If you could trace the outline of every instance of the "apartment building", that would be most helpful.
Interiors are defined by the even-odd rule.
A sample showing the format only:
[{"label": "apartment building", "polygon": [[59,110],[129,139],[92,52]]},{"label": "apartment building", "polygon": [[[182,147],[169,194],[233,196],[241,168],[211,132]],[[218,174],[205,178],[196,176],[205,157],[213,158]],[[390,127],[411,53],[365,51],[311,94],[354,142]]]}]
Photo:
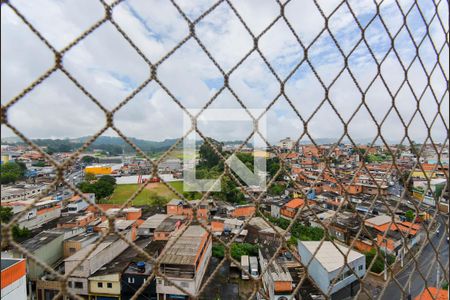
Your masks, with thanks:
[{"label": "apartment building", "polygon": [[291,150],[293,148],[295,141],[293,141],[290,137],[286,137],[285,139],[280,140],[278,144],[276,145],[280,148],[284,150]]},{"label": "apartment building", "polygon": [[[355,296],[359,288],[359,281],[355,275],[356,273],[360,279],[366,274],[365,255],[340,245],[335,246],[332,242],[326,241],[322,243],[318,241],[298,241],[298,251],[302,265],[308,265],[308,273],[311,278],[316,284],[319,289],[325,294],[331,294],[331,299],[342,299],[346,297],[351,297]],[[347,254],[347,261],[348,267],[345,263],[345,258],[342,253]],[[348,266],[352,269],[351,271]]]},{"label": "apartment building", "polygon": [[[68,283],[70,289],[77,294],[87,296],[88,294],[88,278],[106,264],[111,261],[126,249],[128,248],[128,244],[117,236],[112,235],[107,237],[106,239],[95,248],[95,244],[89,245],[64,260],[64,268],[66,273],[73,271]],[[132,231],[128,230],[125,235],[130,241],[132,238]],[[92,251],[93,247],[96,249]]]},{"label": "apartment building", "polygon": [[27,299],[26,280],[26,259],[1,258],[1,300],[10,300]]},{"label": "apartment building", "polygon": [[[210,234],[200,226],[196,225],[192,225],[175,241],[174,236],[168,241],[167,250],[161,261],[160,271],[174,283],[195,296],[199,290],[208,264],[212,253],[212,240]],[[161,277],[157,277],[157,291],[159,300],[180,299],[189,299],[188,295]]]}]

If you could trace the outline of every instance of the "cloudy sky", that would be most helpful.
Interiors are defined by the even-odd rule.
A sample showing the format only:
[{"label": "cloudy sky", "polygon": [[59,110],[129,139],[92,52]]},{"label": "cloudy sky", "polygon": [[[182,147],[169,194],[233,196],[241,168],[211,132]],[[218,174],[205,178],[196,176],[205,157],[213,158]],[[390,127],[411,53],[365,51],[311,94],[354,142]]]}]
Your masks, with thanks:
[{"label": "cloudy sky", "polygon": [[[297,139],[303,132],[303,124],[293,108],[308,122],[308,130],[313,138],[340,138],[345,128],[329,103],[325,102],[311,118],[325,96],[323,85],[329,87],[329,99],[346,123],[351,118],[361,101],[361,94],[350,73],[356,77],[359,88],[366,92],[365,101],[377,122],[383,121],[394,100],[398,111],[392,110],[380,129],[387,140],[400,140],[405,133],[398,112],[405,123],[411,122],[408,134],[419,142],[427,136],[427,127],[432,125],[431,133],[435,142],[443,142],[447,134],[449,97],[446,87],[448,76],[448,43],[444,48],[440,58],[443,70],[434,67],[436,60],[433,44],[439,51],[446,40],[438,18],[433,16],[436,10],[432,1],[419,1],[420,11],[414,6],[410,11],[412,1],[399,1],[405,13],[410,10],[407,21],[409,32],[402,26],[403,18],[394,0],[384,1],[380,7],[381,17],[368,24],[376,13],[376,7],[372,0],[348,1],[361,26],[366,27],[365,36],[372,52],[362,42],[357,46],[361,33],[346,4],[335,10],[339,1],[324,0],[319,2],[321,13],[312,0],[292,0],[285,7],[286,17],[300,40],[307,46],[313,42],[308,51],[308,57],[315,71],[305,62],[295,69],[304,57],[304,51],[284,20],[280,18],[259,40],[259,48],[266,61],[254,50],[237,69],[233,69],[253,48],[253,39],[227,3],[220,4],[196,24],[196,35],[225,73],[233,70],[228,81],[233,93],[224,88],[209,108],[241,108],[236,96],[250,109],[264,109],[279,95],[280,85],[267,63],[282,81],[291,74],[285,85],[285,94],[293,106],[281,95],[266,113],[267,137],[271,143],[288,136]],[[106,22],[64,55],[63,65],[81,85],[108,110],[113,109],[149,77],[151,69],[110,22]],[[59,69],[8,110],[8,120],[20,131],[30,138],[60,138],[92,135],[105,125],[105,114]],[[157,63],[190,33],[187,22],[171,2],[164,0],[124,1],[113,8],[113,18],[151,63]],[[1,103],[6,104],[37,78],[54,65],[53,54],[7,5],[1,5]],[[203,107],[223,86],[223,75],[194,39],[190,38],[158,66],[157,77],[186,110]],[[126,136],[156,140],[183,136],[183,109],[153,80],[115,114],[114,123]],[[49,0],[30,1],[10,1],[49,42],[57,51],[62,49],[104,16],[102,2],[90,0]],[[253,34],[257,36],[278,17],[280,9],[275,0],[230,0]],[[252,132],[252,123],[234,122],[200,122],[199,127],[204,134],[222,140],[244,139]],[[373,139],[378,129],[364,105],[351,119],[348,132],[354,139]],[[205,0],[174,0],[190,20],[195,20],[216,2]],[[330,16],[328,26],[346,56],[352,51],[348,59],[349,70],[344,70],[337,80],[333,80],[344,66],[344,59],[328,31],[320,33],[326,23],[320,13]],[[447,32],[448,28],[447,2],[443,0],[437,9]],[[438,108],[434,96],[441,102],[442,115],[431,124]],[[406,68],[411,64],[406,75],[411,85],[403,84],[405,75],[396,53]],[[394,44],[396,52],[390,50],[391,42],[385,27],[396,37]],[[416,97],[422,97],[420,107],[422,114],[413,115],[417,107]],[[429,37],[422,40],[426,31],[421,13],[429,25]],[[2,125],[2,136],[14,135],[9,129]],[[418,44],[421,60],[415,59],[416,51],[413,41]],[[382,65],[380,78],[373,55]],[[431,76],[431,87],[427,87],[427,74]],[[103,135],[116,135],[110,130]]]}]

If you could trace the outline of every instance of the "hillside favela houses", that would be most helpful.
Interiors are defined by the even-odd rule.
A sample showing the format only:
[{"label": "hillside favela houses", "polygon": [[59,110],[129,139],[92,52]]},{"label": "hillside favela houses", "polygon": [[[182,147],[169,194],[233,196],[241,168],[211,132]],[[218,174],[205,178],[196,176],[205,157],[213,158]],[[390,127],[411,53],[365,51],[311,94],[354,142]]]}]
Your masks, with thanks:
[{"label": "hillside favela houses", "polygon": [[[69,275],[66,289],[84,299],[130,299],[139,290],[138,299],[247,299],[253,295],[255,299],[349,299],[361,292],[360,279],[364,277],[374,283],[364,289],[376,296],[388,275],[386,263],[396,270],[409,261],[404,249],[416,251],[429,242],[426,238],[445,239],[447,235],[438,214],[448,214],[448,192],[444,187],[448,172],[448,152],[442,153],[439,162],[431,144],[425,144],[419,165],[410,146],[390,145],[396,152],[396,165],[386,146],[359,144],[299,144],[287,137],[274,146],[258,153],[267,159],[267,179],[273,181],[258,203],[259,192],[240,186],[230,176],[222,178],[223,191],[205,194],[183,191],[183,160],[178,157],[166,157],[155,171],[150,162],[133,152],[109,153],[103,149],[88,148],[63,174],[66,180],[80,189],[81,195],[64,184],[49,189],[57,173],[38,152],[22,143],[2,144],[2,164],[23,168],[23,172],[9,174],[15,179],[2,184],[2,223],[16,220],[12,236],[20,248],[8,243],[2,244],[2,299],[51,299],[64,291],[58,278],[35,259],[63,275]],[[203,147],[196,163],[201,177],[211,169],[222,171],[223,167]],[[247,164],[252,165],[254,153],[250,144],[239,149],[238,157]],[[51,152],[52,158],[61,162],[77,150]],[[226,155],[239,148],[229,143],[220,150]],[[259,281],[257,295],[253,294],[253,280]],[[411,288],[418,293],[426,292],[422,287]],[[284,169],[283,173],[275,175],[282,162]],[[386,257],[374,257],[377,250]]]}]

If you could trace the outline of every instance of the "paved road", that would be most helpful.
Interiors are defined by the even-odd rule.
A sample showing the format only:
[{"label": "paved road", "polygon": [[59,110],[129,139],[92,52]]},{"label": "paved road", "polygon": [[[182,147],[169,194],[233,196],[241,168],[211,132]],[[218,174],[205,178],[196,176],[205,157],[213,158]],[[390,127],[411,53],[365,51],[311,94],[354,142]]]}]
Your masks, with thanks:
[{"label": "paved road", "polygon": [[[413,300],[421,291],[425,288],[425,284],[424,280],[418,272],[414,263],[411,263],[403,270],[397,274],[396,278],[401,285],[407,292],[409,289]],[[417,260],[419,264],[418,268],[425,278],[429,286],[436,286],[437,272],[437,262],[432,263],[435,258],[435,253],[430,243],[425,246],[425,247],[421,255]],[[443,217],[439,216],[440,230],[440,235],[435,235],[432,239],[432,244],[437,248],[441,239],[444,238],[438,250],[439,252],[439,259],[447,272],[448,272],[449,254],[449,245],[443,236],[444,234],[444,224]],[[402,299],[401,295],[401,291],[398,285],[393,280],[388,286],[382,298],[387,300]],[[414,271],[411,281],[410,288],[407,284],[410,274]],[[443,271],[441,270],[440,275],[442,280],[443,275]]]}]

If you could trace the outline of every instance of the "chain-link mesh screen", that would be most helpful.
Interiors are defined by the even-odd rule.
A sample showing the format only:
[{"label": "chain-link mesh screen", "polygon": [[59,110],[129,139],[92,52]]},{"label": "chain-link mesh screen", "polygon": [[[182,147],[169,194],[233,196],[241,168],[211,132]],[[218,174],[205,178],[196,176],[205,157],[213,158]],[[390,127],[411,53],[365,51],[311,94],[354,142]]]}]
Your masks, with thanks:
[{"label": "chain-link mesh screen", "polygon": [[[245,274],[250,275],[231,254],[233,245],[241,232],[249,227],[256,218],[268,224],[274,233],[273,244],[269,259],[263,264],[257,278],[250,276],[248,294],[231,294],[231,298],[267,299],[274,298],[263,281],[283,254],[289,251],[292,264],[297,264],[295,286],[289,288],[288,298],[307,299],[334,298],[335,287],[343,287],[342,280],[354,275],[359,286],[349,297],[364,299],[398,299],[418,294],[424,289],[435,287],[439,290],[448,280],[448,204],[447,200],[448,164],[448,1],[273,1],[271,21],[266,24],[248,20],[249,10],[241,9],[241,1],[221,0],[188,10],[186,1],[146,2],[137,9],[125,1],[100,1],[105,16],[93,22],[74,38],[64,38],[65,44],[56,46],[35,22],[47,18],[45,13],[31,20],[16,1],[2,1],[2,14],[10,13],[52,53],[54,62],[11,99],[2,99],[1,114],[2,128],[8,128],[24,142],[45,157],[46,161],[57,170],[57,177],[42,195],[46,195],[61,184],[89,202],[78,188],[65,177],[65,172],[95,140],[108,131],[113,131],[151,165],[151,174],[193,209],[193,215],[158,256],[152,256],[116,228],[115,215],[107,215],[98,204],[92,204],[109,222],[109,229],[71,270],[62,273],[42,261],[13,239],[13,226],[40,201],[40,197],[2,226],[2,246],[13,248],[44,269],[61,283],[56,297],[82,298],[69,285],[69,279],[98,246],[112,236],[118,237],[153,267],[147,279],[131,299],[146,299],[145,290],[157,278],[193,299],[217,299],[215,280],[222,275],[224,266],[235,265]],[[240,107],[248,111],[247,96],[237,91],[233,78],[244,64],[253,62],[249,57],[256,57],[267,71],[276,89],[270,99],[264,99],[264,113],[258,116],[250,115],[254,126],[252,132],[234,152],[238,152],[255,136],[259,136],[269,148],[274,146],[258,131],[256,124],[278,103],[284,102],[297,119],[298,132],[285,132],[286,136],[297,135],[289,151],[273,150],[280,160],[280,167],[267,183],[268,189],[281,178],[292,183],[291,189],[301,194],[307,189],[327,185],[342,196],[342,201],[333,203],[334,217],[325,222],[309,201],[295,211],[286,230],[282,231],[264,211],[267,192],[250,192],[226,165],[217,181],[229,176],[257,208],[232,238],[224,239],[216,236],[207,222],[197,222],[201,202],[195,205],[158,175],[158,165],[183,144],[183,139],[195,131],[224,163],[227,159],[197,124],[198,117],[225,93],[231,94]],[[58,161],[44,151],[8,117],[11,111],[53,76],[62,76],[75,86],[79,92],[104,113],[106,124],[65,160]],[[144,66],[142,82],[131,85],[130,92],[111,109],[86,86],[85,78],[76,78],[71,64],[67,65],[65,59],[96,32],[111,29],[140,59],[141,65],[132,67],[136,70]],[[168,95],[165,106],[174,105],[182,110],[192,121],[191,129],[155,161],[115,124],[115,116],[149,85],[154,85]],[[171,247],[179,247],[184,235],[195,223],[211,234],[212,243],[224,247],[224,256],[204,277],[195,294],[185,285],[179,283],[162,264],[167,265],[167,257],[178,253]],[[198,52],[207,56],[203,63],[213,65],[221,80],[204,104],[195,104],[202,109],[194,115],[175,89],[161,77],[178,75],[178,69],[160,71],[175,55],[180,68],[191,62],[184,61],[182,48],[189,43],[194,44]],[[157,49],[158,55],[152,53],[154,46],[137,39],[137,35],[127,28],[125,20],[116,16],[116,12],[126,6],[140,22],[139,8],[157,11],[171,10],[184,21],[180,39],[173,42],[170,49]],[[290,243],[288,238],[298,222],[304,222],[305,216],[324,230],[324,235],[310,254],[324,258],[323,251],[330,251],[329,255],[341,257],[342,261],[332,278],[325,278],[325,289],[311,273],[315,260],[301,257],[296,244]],[[216,46],[206,43],[200,24],[218,26],[214,21],[225,8],[240,27],[240,33],[249,45],[247,52],[227,60],[220,56],[227,50],[218,51]],[[362,145],[353,137],[352,121],[362,114],[367,127],[372,128],[374,133],[360,155],[360,165],[346,174],[335,167],[335,152],[343,142],[356,149]],[[438,174],[445,182],[442,193],[436,198],[433,206],[412,199],[408,187],[416,173],[421,173],[425,182],[425,191],[432,190],[432,181]],[[321,168],[312,171],[305,168],[295,174],[296,163],[288,156],[297,152],[307,140],[313,149],[321,149]],[[292,41],[290,50],[298,56],[287,62],[275,61],[272,54],[264,50],[261,44],[280,43],[278,26]],[[310,76],[320,97],[314,105],[295,99],[314,96],[289,91],[296,76]],[[421,232],[417,243],[402,242],[398,255],[392,255],[393,262],[384,262],[385,274],[373,275],[374,265],[389,258],[385,255],[393,231],[399,241],[409,241]],[[330,127],[342,127],[342,133],[325,149],[314,131],[316,119]],[[369,261],[363,274],[352,264],[355,249],[360,252],[362,241],[369,241],[368,247],[374,249],[374,258]],[[376,206],[390,218],[386,229],[377,237],[366,219]],[[362,177],[373,186],[364,200],[367,212],[357,210],[358,204],[351,200]],[[371,149],[378,144],[390,158],[381,177],[373,166]],[[425,221],[414,218],[407,225],[398,225],[397,211],[406,204],[416,216],[428,213]],[[385,195],[386,185],[393,177],[402,182],[401,194],[392,198]],[[151,182],[142,184],[119,209],[124,210]],[[400,158],[404,149],[412,149],[413,165],[405,166]],[[341,62],[324,77],[323,59]],[[352,237],[343,242],[331,231],[341,228]],[[319,20],[314,28],[302,28],[301,21],[307,19]],[[365,59],[372,68],[362,69],[355,68],[355,61]],[[432,153],[436,160],[433,164],[424,165],[425,152]],[[395,131],[402,137],[393,147],[389,135]],[[371,94],[376,86],[384,92],[373,101]],[[250,13],[259,14],[259,3],[253,1]],[[423,128],[423,140],[417,140],[416,127]],[[344,101],[335,99],[334,89],[340,89]],[[344,19],[346,30],[337,32],[337,24]],[[93,58],[78,56],[79,63],[87,63]],[[208,200],[213,192],[202,193],[201,200]],[[252,82],[252,74],[247,67],[245,78]],[[229,40],[230,49],[242,41]],[[216,35],[228,34],[217,28]],[[343,78],[347,80],[344,86],[338,85]],[[279,69],[283,63],[291,67]],[[328,115],[320,113],[328,107]],[[52,118],[52,111],[48,111],[47,118]],[[260,247],[267,243],[259,239]],[[436,135],[438,128],[444,135]],[[401,231],[395,226],[405,226]]]}]

